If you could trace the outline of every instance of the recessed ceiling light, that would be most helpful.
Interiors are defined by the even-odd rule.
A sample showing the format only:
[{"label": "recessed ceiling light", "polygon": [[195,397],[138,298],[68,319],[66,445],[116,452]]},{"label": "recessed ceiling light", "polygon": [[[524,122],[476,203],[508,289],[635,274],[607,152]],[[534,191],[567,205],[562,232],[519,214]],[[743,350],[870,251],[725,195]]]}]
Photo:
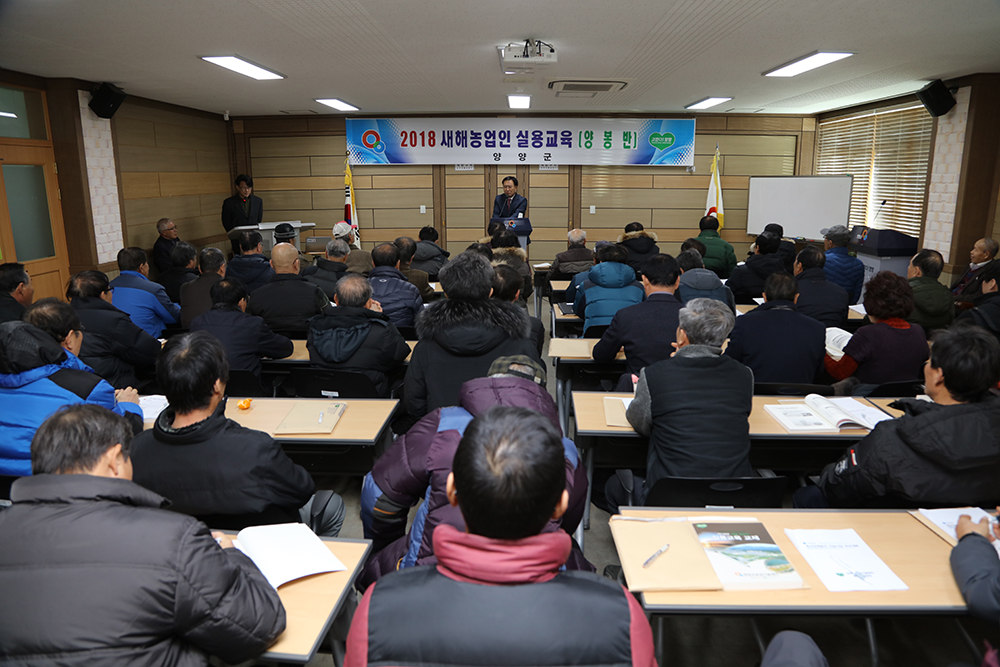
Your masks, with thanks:
[{"label": "recessed ceiling light", "polygon": [[236,56],[205,56],[201,59],[257,80],[272,80],[286,78],[282,75],[266,69]]},{"label": "recessed ceiling light", "polygon": [[762,75],[773,77],[792,77],[805,72],[837,61],[854,55],[853,53],[847,52],[816,52],[768,71],[763,72]]},{"label": "recessed ceiling light", "polygon": [[732,97],[708,97],[685,107],[685,109],[692,110],[698,110],[710,108],[732,99]]},{"label": "recessed ceiling light", "polygon": [[531,99],[531,95],[508,95],[508,104],[510,109],[526,109],[530,108]]},{"label": "recessed ceiling light", "polygon": [[0,117],[2,117],[17,118],[16,114],[13,113],[0,111]]},{"label": "recessed ceiling light", "polygon": [[358,111],[359,108],[335,98],[329,99],[316,99],[315,101],[340,111]]}]

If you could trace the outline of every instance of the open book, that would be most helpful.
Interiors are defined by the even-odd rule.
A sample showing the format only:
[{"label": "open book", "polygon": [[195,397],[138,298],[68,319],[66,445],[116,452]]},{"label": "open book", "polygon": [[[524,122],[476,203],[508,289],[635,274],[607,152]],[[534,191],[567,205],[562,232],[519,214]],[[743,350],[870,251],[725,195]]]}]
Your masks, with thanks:
[{"label": "open book", "polygon": [[843,357],[844,349],[852,338],[852,333],[836,327],[828,327],[826,330],[826,352],[832,358],[839,361]]},{"label": "open book", "polygon": [[347,570],[344,565],[312,531],[303,523],[290,523],[247,527],[239,532],[233,544],[251,559],[275,590],[281,585],[300,578],[316,574]]},{"label": "open book", "polygon": [[842,428],[859,428],[872,429],[879,422],[893,417],[872,406],[868,406],[853,398],[847,397],[829,398],[809,393],[801,403],[797,401],[784,403],[764,405],[765,410],[780,423],[783,428],[792,433],[818,431],[838,430]]}]

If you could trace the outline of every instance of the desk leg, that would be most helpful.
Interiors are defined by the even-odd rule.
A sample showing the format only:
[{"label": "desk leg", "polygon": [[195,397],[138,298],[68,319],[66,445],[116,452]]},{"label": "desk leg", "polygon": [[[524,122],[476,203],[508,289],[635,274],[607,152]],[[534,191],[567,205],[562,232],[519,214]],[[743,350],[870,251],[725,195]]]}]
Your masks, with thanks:
[{"label": "desk leg", "polygon": [[534,290],[533,296],[534,310],[534,315],[536,318],[539,317],[541,300],[540,295],[540,288],[536,286]]},{"label": "desk leg", "polygon": [[584,452],[584,463],[586,466],[586,470],[588,485],[587,496],[581,526],[582,530],[590,530],[590,517],[592,493],[594,474],[594,447],[587,447]]}]

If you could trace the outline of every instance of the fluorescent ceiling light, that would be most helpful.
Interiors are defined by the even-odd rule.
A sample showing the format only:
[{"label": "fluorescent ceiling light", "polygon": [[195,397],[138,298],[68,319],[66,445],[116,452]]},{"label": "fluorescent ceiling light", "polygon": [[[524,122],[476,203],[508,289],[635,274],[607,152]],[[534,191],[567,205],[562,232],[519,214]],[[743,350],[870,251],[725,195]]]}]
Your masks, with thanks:
[{"label": "fluorescent ceiling light", "polygon": [[0,117],[2,117],[17,118],[16,114],[13,113],[0,111]]},{"label": "fluorescent ceiling light", "polygon": [[531,95],[508,95],[508,100],[509,108],[514,109],[526,109],[530,108],[531,99]]},{"label": "fluorescent ceiling light", "polygon": [[734,98],[730,97],[709,97],[694,103],[685,107],[685,109],[692,110],[697,110],[710,108]]},{"label": "fluorescent ceiling light", "polygon": [[359,108],[335,98],[329,99],[316,99],[315,101],[340,111],[358,111]]},{"label": "fluorescent ceiling light", "polygon": [[205,56],[201,59],[257,80],[272,80],[285,78],[284,76],[249,62],[239,57],[233,56]]},{"label": "fluorescent ceiling light", "polygon": [[813,69],[823,66],[854,55],[853,53],[845,52],[816,52],[774,69],[761,73],[765,76],[776,77],[792,77]]}]

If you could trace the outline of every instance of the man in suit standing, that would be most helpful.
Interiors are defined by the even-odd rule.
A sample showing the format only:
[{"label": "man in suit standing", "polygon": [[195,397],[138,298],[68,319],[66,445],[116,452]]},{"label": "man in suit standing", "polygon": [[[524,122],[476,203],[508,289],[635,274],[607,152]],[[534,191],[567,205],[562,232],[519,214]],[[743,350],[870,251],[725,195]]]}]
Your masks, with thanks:
[{"label": "man in suit standing", "polygon": [[512,176],[504,177],[502,182],[504,193],[495,198],[492,217],[509,219],[521,217],[525,217],[527,205],[527,199],[517,193],[518,181],[516,177]]},{"label": "man in suit standing", "polygon": [[[236,177],[235,182],[237,189],[237,194],[224,200],[221,216],[222,223],[227,233],[236,227],[251,225],[259,225],[262,221],[263,204],[262,199],[252,194],[253,178],[245,174],[241,174]],[[233,251],[236,255],[240,254],[238,239],[232,239],[231,235]]]}]

